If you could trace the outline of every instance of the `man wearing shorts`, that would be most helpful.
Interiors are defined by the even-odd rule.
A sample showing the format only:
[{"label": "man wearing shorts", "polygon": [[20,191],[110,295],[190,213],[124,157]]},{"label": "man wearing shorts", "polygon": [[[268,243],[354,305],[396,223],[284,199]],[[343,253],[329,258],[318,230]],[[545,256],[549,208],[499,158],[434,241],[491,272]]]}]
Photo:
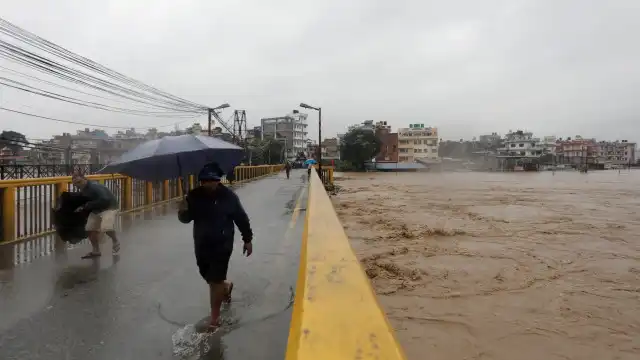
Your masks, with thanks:
[{"label": "man wearing shorts", "polygon": [[84,259],[95,258],[101,256],[99,241],[102,233],[104,233],[111,238],[113,254],[118,255],[120,248],[120,243],[115,232],[115,223],[118,210],[118,203],[117,199],[111,191],[105,186],[101,184],[87,179],[81,175],[74,175],[71,182],[80,190],[82,194],[88,198],[88,202],[76,209],[76,212],[86,211],[90,212],[85,228],[92,246],[92,251],[82,257]]},{"label": "man wearing shorts", "polygon": [[183,223],[194,222],[193,233],[196,261],[200,274],[209,286],[211,315],[210,330],[215,331],[220,325],[220,310],[223,302],[230,302],[234,283],[227,281],[227,274],[230,258],[232,254],[235,230],[234,223],[240,231],[244,243],[243,252],[247,256],[252,255],[252,232],[249,219],[237,195],[228,188],[221,184],[221,179],[224,174],[216,164],[211,164],[204,167],[198,176],[200,186],[190,191],[185,198],[179,205],[178,218]]}]

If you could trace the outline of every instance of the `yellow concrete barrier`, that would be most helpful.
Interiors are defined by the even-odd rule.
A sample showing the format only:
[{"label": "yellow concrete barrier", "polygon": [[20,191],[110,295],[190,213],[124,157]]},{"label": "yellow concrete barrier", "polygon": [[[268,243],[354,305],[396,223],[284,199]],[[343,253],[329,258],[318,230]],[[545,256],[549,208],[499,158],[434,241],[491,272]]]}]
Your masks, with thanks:
[{"label": "yellow concrete barrier", "polygon": [[352,249],[348,239],[319,178],[316,173],[312,172],[296,293],[286,355],[287,360],[312,360],[367,359],[394,360],[405,359],[404,353],[397,341],[384,313],[378,303],[370,283]]},{"label": "yellow concrete barrier", "polygon": [[[71,176],[63,177],[35,178],[8,180],[0,180],[0,246],[44,235],[53,232],[53,227],[50,211],[59,195],[65,191],[72,191]],[[138,210],[151,206],[170,201],[182,195],[182,179],[175,179],[158,182],[148,182],[117,174],[89,175],[89,179],[98,181],[108,187],[118,198],[121,212]],[[249,181],[276,173],[282,170],[283,165],[262,165],[258,166],[239,166],[235,168],[235,177],[234,184]],[[185,186],[189,189],[195,187],[196,179],[191,174],[185,182]]]}]

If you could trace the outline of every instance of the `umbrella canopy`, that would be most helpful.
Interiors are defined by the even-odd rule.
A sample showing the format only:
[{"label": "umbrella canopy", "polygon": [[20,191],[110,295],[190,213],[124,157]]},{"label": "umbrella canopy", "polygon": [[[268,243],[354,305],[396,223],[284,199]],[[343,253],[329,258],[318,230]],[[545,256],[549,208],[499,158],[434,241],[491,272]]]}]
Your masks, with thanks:
[{"label": "umbrella canopy", "polygon": [[313,164],[317,164],[317,161],[314,159],[309,159],[305,161],[304,164],[305,165]]},{"label": "umbrella canopy", "polygon": [[244,155],[244,150],[240,147],[213,137],[190,135],[183,135],[179,136],[170,136],[144,143],[125,153],[116,161],[101,169],[98,173],[118,173],[142,180],[157,181],[169,179],[190,174],[197,174],[205,165],[213,162],[217,163],[222,170],[227,172],[240,163]]}]

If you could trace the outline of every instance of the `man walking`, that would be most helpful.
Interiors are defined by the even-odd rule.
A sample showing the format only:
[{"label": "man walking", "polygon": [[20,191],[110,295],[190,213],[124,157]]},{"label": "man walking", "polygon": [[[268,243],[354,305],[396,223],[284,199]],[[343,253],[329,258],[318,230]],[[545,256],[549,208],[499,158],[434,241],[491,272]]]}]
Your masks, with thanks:
[{"label": "man walking", "polygon": [[285,170],[287,178],[288,179],[290,178],[290,174],[292,166],[290,162],[288,161],[286,161],[285,164]]},{"label": "man walking", "polygon": [[243,252],[247,256],[252,255],[252,241],[253,235],[248,217],[237,195],[220,182],[223,174],[217,164],[211,164],[204,167],[198,175],[200,186],[190,191],[185,198],[179,205],[178,218],[183,223],[194,222],[193,233],[196,261],[200,274],[209,286],[211,315],[210,326],[210,331],[215,331],[220,325],[220,310],[223,302],[230,302],[234,283],[227,281],[227,274],[230,258],[232,254],[235,229],[234,224],[239,228],[244,243]]},{"label": "man walking", "polygon": [[85,211],[90,212],[85,228],[92,247],[92,251],[82,257],[84,259],[95,258],[101,256],[99,241],[103,232],[112,239],[112,250],[114,255],[118,255],[120,248],[120,243],[116,235],[115,228],[115,222],[118,210],[118,203],[117,199],[111,191],[105,186],[99,183],[86,179],[84,176],[76,174],[72,178],[73,185],[80,189],[81,193],[89,199],[89,201],[75,210],[77,212]]}]

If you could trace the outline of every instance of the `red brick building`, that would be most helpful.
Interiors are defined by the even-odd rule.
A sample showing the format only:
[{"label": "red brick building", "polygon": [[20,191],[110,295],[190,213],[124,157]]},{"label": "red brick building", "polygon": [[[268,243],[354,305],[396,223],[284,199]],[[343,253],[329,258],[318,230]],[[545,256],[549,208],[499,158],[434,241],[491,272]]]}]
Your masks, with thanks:
[{"label": "red brick building", "polygon": [[376,162],[390,162],[394,163],[398,162],[398,134],[390,132],[390,126],[376,126],[375,133],[381,142],[381,146],[379,154],[375,158]]}]

